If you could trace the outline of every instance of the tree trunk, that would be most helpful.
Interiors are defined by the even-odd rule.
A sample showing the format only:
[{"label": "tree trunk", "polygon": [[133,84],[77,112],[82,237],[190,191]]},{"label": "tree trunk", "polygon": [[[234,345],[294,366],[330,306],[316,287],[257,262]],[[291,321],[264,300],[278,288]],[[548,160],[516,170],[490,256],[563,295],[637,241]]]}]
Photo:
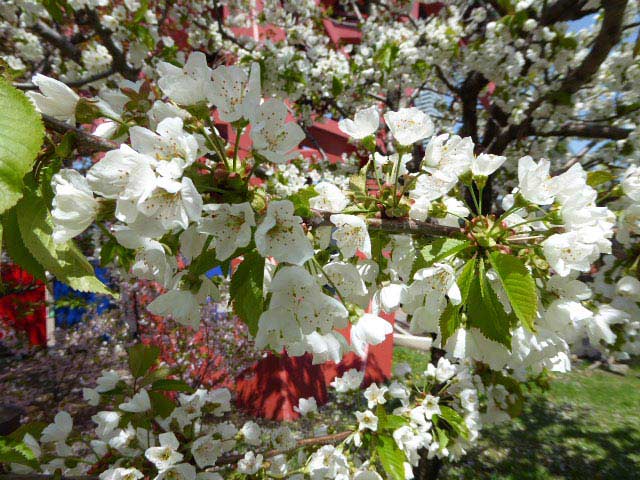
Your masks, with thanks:
[{"label": "tree trunk", "polygon": [[437,479],[440,472],[444,464],[442,460],[438,458],[427,459],[427,450],[423,448],[420,452],[421,456],[418,466],[413,468],[415,480],[432,480]]}]

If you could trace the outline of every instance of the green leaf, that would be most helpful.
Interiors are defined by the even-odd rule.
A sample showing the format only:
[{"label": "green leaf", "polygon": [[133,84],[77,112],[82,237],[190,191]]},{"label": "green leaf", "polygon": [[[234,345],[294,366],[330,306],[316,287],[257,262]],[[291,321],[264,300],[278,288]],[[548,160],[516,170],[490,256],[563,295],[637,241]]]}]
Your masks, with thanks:
[{"label": "green leaf", "polygon": [[388,431],[392,432],[405,425],[407,425],[407,420],[403,417],[396,415],[391,414],[387,414],[387,413],[383,405],[378,405],[375,413],[378,418],[378,431]]},{"label": "green leaf", "polygon": [[156,346],[140,344],[137,344],[129,348],[128,353],[128,363],[131,374],[136,378],[143,377],[147,372],[155,363],[160,353],[160,349]]},{"label": "green leaf", "polygon": [[477,273],[474,277],[470,286],[467,304],[467,315],[470,326],[478,328],[487,338],[503,344],[510,350],[511,346],[510,320],[498,298],[486,279],[483,260],[479,260]]},{"label": "green leaf", "polygon": [[230,297],[234,302],[234,309],[237,315],[246,323],[252,336],[256,336],[259,318],[263,311],[263,288],[265,259],[256,252],[244,254],[244,258],[236,270],[231,279],[230,288]]},{"label": "green leaf", "polygon": [[44,268],[36,261],[26,247],[21,236],[18,225],[18,221],[16,215],[16,209],[12,208],[4,213],[1,217],[3,227],[3,244],[6,251],[11,258],[13,262],[29,273],[35,278],[43,281],[47,280]]},{"label": "green leaf", "polygon": [[499,252],[492,252],[489,256],[490,262],[497,274],[510,302],[515,314],[525,327],[531,331],[535,329],[535,322],[537,315],[538,299],[537,294],[537,290],[534,279],[522,260],[512,255],[503,254]]},{"label": "green leaf", "polygon": [[0,78],[0,214],[16,204],[23,194],[23,178],[32,168],[43,141],[44,129],[40,116],[28,98],[21,92],[10,85],[7,81]]},{"label": "green leaf", "polygon": [[319,195],[318,194],[313,186],[310,186],[300,190],[288,197],[289,200],[293,203],[294,207],[294,214],[300,216],[304,218],[310,218],[312,215],[309,200],[314,197]]},{"label": "green leaf", "polygon": [[41,0],[42,4],[55,22],[59,23],[63,23],[64,20],[63,11],[60,5],[60,0]]},{"label": "green leaf", "polygon": [[603,184],[608,182],[614,180],[614,175],[610,171],[606,170],[598,170],[594,171],[590,171],[587,176],[587,185],[592,187],[596,187]]},{"label": "green leaf", "polygon": [[166,418],[172,413],[176,406],[172,400],[167,397],[163,394],[159,392],[150,391],[148,392],[150,399],[151,404],[154,412],[162,418]]},{"label": "green leaf", "polygon": [[342,93],[344,89],[344,85],[340,78],[333,76],[332,81],[331,91],[333,96],[337,97]]},{"label": "green leaf", "polygon": [[438,440],[439,446],[441,450],[445,448],[449,443],[449,438],[446,431],[440,428],[436,427],[435,426],[436,435]]},{"label": "green leaf", "polygon": [[204,274],[211,269],[216,267],[220,265],[220,261],[217,259],[215,250],[209,249],[201,254],[196,258],[193,261],[189,267],[189,272],[197,276]]},{"label": "green leaf", "polygon": [[361,168],[357,174],[350,176],[349,181],[349,189],[353,192],[357,194],[367,196],[367,188],[366,184],[367,178],[367,173],[370,162],[367,162],[367,164]]},{"label": "green leaf", "polygon": [[467,426],[462,417],[458,412],[451,408],[447,406],[440,406],[441,411],[440,416],[461,436],[466,439],[470,438],[469,437],[469,431]]},{"label": "green leaf", "polygon": [[476,269],[476,259],[472,258],[466,263],[457,279],[457,283],[460,290],[461,294],[462,303],[465,303],[468,297],[469,292],[472,281],[475,275]]},{"label": "green leaf", "polygon": [[150,385],[159,380],[164,379],[170,375],[171,375],[171,371],[169,367],[165,365],[162,365],[150,372],[141,379],[138,383],[139,387],[144,387]]},{"label": "green leaf", "polygon": [[144,19],[149,7],[148,4],[148,0],[142,0],[141,5],[139,8],[135,13],[133,20],[134,23],[138,23],[142,21]]},{"label": "green leaf", "polygon": [[6,436],[16,441],[22,441],[25,435],[28,434],[32,435],[36,439],[40,437],[41,433],[48,424],[44,422],[32,422],[21,425],[18,429]]},{"label": "green leaf", "polygon": [[625,115],[626,115],[640,109],[640,101],[636,101],[630,104],[620,104],[616,105],[616,115],[620,116]]},{"label": "green leaf", "polygon": [[37,194],[32,190],[26,189],[24,198],[16,206],[17,223],[24,243],[28,250],[39,263],[61,281],[78,291],[114,295],[105,285],[96,278],[92,266],[72,241],[58,244],[53,241],[53,222],[45,203],[41,196]]},{"label": "green leaf", "polygon": [[173,391],[180,392],[193,393],[194,389],[188,384],[182,380],[170,379],[161,379],[154,382],[151,387],[151,391]]},{"label": "green leaf", "polygon": [[464,240],[449,238],[440,238],[435,240],[430,244],[421,249],[420,253],[424,263],[424,267],[428,267],[439,261],[464,250],[470,246],[470,242],[468,240]]},{"label": "green leaf", "polygon": [[449,338],[452,336],[462,323],[459,312],[459,307],[449,303],[445,309],[439,320],[441,336],[441,344],[444,346]]},{"label": "green leaf", "polygon": [[405,480],[404,463],[406,460],[406,456],[398,447],[395,441],[391,436],[383,435],[379,435],[377,438],[376,450],[380,459],[380,462],[387,474],[386,478],[394,480]]},{"label": "green leaf", "polygon": [[21,441],[17,441],[9,437],[0,437],[0,463],[14,463],[28,466],[34,469],[38,469],[38,462],[35,456],[29,447]]}]

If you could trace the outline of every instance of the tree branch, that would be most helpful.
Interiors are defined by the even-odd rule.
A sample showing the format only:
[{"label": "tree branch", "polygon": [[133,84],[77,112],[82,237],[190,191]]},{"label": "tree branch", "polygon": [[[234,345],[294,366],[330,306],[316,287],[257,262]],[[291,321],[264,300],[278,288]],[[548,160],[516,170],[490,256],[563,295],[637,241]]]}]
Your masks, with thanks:
[{"label": "tree branch", "polygon": [[587,4],[587,0],[558,0],[550,5],[548,3],[543,10],[540,19],[540,23],[545,26],[562,21],[569,21],[576,20],[593,13],[597,12],[597,8],[593,9],[583,10],[583,7]]},{"label": "tree branch", "polygon": [[532,127],[527,131],[528,135],[536,135],[542,137],[552,137],[556,136],[567,137],[592,138],[619,140],[626,139],[633,131],[633,129],[606,125],[584,124],[575,124],[567,123],[554,130],[546,131],[541,131],[537,130]]},{"label": "tree branch", "polygon": [[[398,233],[415,234],[432,237],[463,237],[464,235],[460,228],[445,226],[433,223],[416,221],[409,218],[367,218],[366,223],[371,230],[378,230],[390,233]],[[334,226],[330,219],[332,212],[313,210],[315,217],[308,220],[314,227],[324,226]]]},{"label": "tree branch", "polygon": [[470,136],[475,144],[478,145],[478,126],[477,109],[478,97],[481,90],[488,84],[488,80],[479,72],[471,72],[467,77],[459,89],[459,93],[462,104],[463,124],[460,133],[461,137]]},{"label": "tree branch", "polygon": [[81,61],[81,50],[66,37],[43,22],[39,21],[31,28],[38,34],[48,42],[60,50],[62,54],[78,63]]},{"label": "tree branch", "polygon": [[557,90],[547,92],[532,102],[525,113],[525,119],[519,124],[503,128],[501,132],[488,147],[489,153],[502,154],[511,141],[526,136],[530,129],[533,121],[533,113],[546,101],[553,101],[555,95],[559,93],[567,94],[573,94],[590,81],[614,47],[620,41],[624,17],[624,12],[628,0],[609,0],[603,3],[604,16],[600,30],[589,53],[582,61],[580,65],[571,71],[562,82]]},{"label": "tree branch", "polygon": [[457,95],[461,94],[460,93],[460,90],[447,79],[439,65],[435,65],[435,69],[436,75],[446,86],[451,92]]},{"label": "tree branch", "polygon": [[75,133],[78,144],[94,151],[108,151],[120,148],[119,144],[111,141],[91,134],[80,128],[73,126],[47,115],[43,114],[42,118],[46,126],[50,129],[58,133],[64,134],[70,132]]},{"label": "tree branch", "polygon": [[562,83],[558,91],[573,94],[585,84],[589,82],[593,76],[598,70],[616,44],[620,41],[624,18],[624,12],[627,4],[627,0],[609,0],[603,3],[604,11],[604,16],[601,28],[588,55],[583,60],[581,64],[568,75]]},{"label": "tree branch", "polygon": [[[97,81],[108,77],[115,73],[116,73],[113,67],[105,71],[82,79],[80,79],[66,82],[62,82],[66,85],[71,88],[78,88],[83,86]],[[22,83],[14,83],[13,86],[19,89],[24,90],[34,90],[38,88],[36,85],[30,82],[24,82]]]},{"label": "tree branch", "polygon": [[96,11],[87,9],[86,11],[89,22],[99,36],[112,57],[112,68],[129,80],[133,81],[137,80],[139,69],[132,68],[128,63],[126,57],[126,53],[118,46],[113,38],[113,32],[102,23],[98,13]]}]

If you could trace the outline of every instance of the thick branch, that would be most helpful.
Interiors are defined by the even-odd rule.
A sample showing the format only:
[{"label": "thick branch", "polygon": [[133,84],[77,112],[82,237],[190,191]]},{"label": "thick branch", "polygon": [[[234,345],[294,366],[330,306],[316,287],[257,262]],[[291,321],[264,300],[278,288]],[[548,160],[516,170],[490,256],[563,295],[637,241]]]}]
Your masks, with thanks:
[{"label": "thick branch", "polygon": [[77,62],[81,62],[81,50],[66,37],[50,27],[43,22],[39,21],[33,26],[33,30],[48,42],[60,50],[63,55]]},{"label": "thick branch", "polygon": [[594,138],[602,139],[621,140],[626,139],[633,131],[633,129],[606,125],[584,124],[575,124],[567,123],[554,130],[546,131],[535,130],[532,126],[527,133],[530,135],[536,135],[542,137],[554,137],[552,136],[567,137]]},{"label": "thick branch", "polygon": [[126,53],[116,43],[113,37],[113,32],[102,23],[98,13],[93,10],[87,10],[87,16],[91,25],[100,37],[105,47],[109,52],[112,57],[112,68],[129,80],[133,81],[137,80],[139,69],[132,68],[128,63],[126,57]]},{"label": "thick branch", "polygon": [[481,90],[488,84],[488,80],[479,72],[471,72],[462,84],[459,90],[459,93],[462,104],[463,124],[460,133],[461,137],[470,136],[476,145],[478,142],[478,126],[477,109],[478,97]]},{"label": "thick branch", "polygon": [[540,19],[540,24],[547,26],[557,22],[577,20],[593,13],[597,12],[597,8],[583,10],[583,7],[587,4],[588,0],[558,0],[551,4],[547,4],[543,10]]},{"label": "thick branch", "polygon": [[[450,227],[428,222],[421,222],[406,218],[368,218],[366,220],[368,227],[372,230],[378,230],[390,233],[397,233],[416,234],[424,236],[437,237],[461,237],[463,234],[460,228]],[[316,227],[321,226],[332,226],[330,219],[332,213],[323,211],[314,210],[316,217],[309,220]]]},{"label": "thick branch", "polygon": [[559,88],[560,92],[574,93],[591,80],[592,76],[596,73],[615,45],[620,41],[624,17],[624,12],[627,4],[627,0],[610,0],[603,2],[604,12],[604,16],[601,28],[588,55],[583,60],[581,64],[568,75]]}]

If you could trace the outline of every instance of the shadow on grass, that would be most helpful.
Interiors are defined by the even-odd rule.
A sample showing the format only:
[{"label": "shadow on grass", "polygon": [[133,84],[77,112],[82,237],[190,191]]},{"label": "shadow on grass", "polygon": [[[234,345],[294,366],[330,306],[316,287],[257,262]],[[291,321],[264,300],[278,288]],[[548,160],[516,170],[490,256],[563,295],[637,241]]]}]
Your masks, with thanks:
[{"label": "shadow on grass", "polygon": [[551,403],[542,396],[533,396],[523,416],[504,425],[488,428],[482,432],[483,439],[477,448],[459,464],[449,466],[441,477],[445,479],[540,480],[556,479],[623,480],[640,479],[640,424],[637,414],[627,419],[606,418],[583,406],[564,403],[559,405]]}]

